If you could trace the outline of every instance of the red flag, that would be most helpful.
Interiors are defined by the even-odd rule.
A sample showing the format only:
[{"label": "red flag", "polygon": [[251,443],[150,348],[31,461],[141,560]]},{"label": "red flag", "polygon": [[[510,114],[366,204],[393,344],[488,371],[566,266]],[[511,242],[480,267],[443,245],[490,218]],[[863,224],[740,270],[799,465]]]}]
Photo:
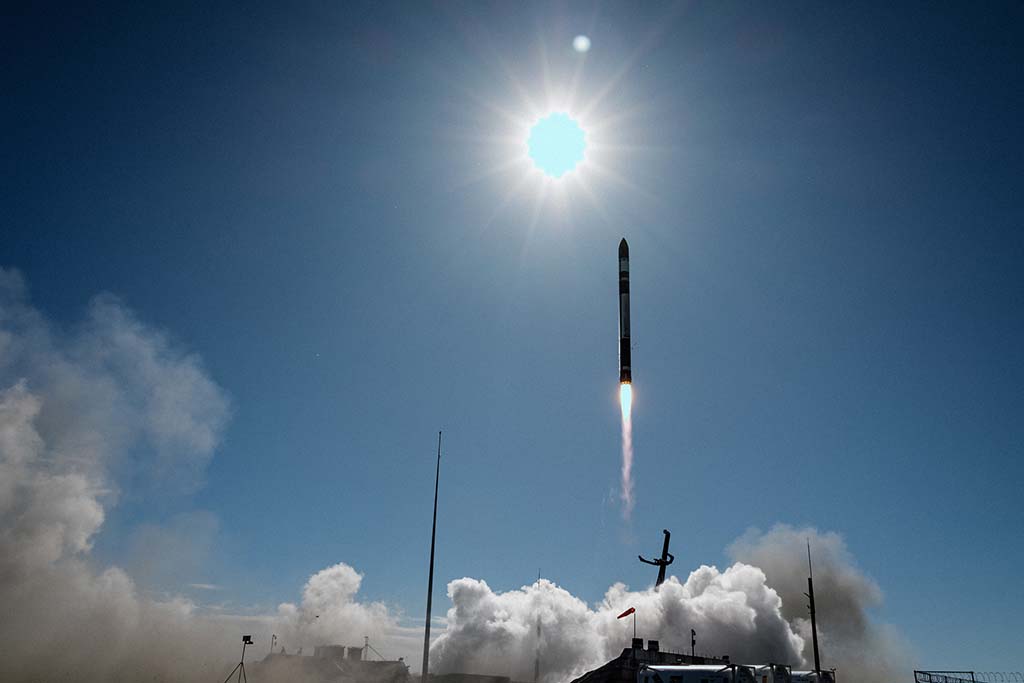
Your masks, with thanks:
[{"label": "red flag", "polygon": [[618,615],[617,619],[620,619],[635,613],[635,609],[634,607],[630,607],[630,608],[623,612],[622,614]]}]

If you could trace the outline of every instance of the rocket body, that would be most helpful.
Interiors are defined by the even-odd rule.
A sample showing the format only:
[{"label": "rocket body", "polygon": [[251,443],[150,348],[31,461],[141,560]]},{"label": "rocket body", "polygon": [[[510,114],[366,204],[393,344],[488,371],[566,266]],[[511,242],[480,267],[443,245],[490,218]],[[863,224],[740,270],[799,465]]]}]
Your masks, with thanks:
[{"label": "rocket body", "polygon": [[627,241],[623,238],[620,242],[618,251],[619,269],[619,319],[620,327],[619,350],[620,383],[631,383],[630,317],[629,298],[629,253]]}]

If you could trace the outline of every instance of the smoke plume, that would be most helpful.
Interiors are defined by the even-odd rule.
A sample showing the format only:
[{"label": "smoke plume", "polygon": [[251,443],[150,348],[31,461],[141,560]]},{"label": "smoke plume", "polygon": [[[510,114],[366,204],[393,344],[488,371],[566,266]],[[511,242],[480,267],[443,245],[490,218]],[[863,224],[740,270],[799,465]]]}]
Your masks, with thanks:
[{"label": "smoke plume", "polygon": [[290,642],[297,645],[306,644],[343,643],[353,645],[362,644],[364,635],[378,643],[399,632],[396,618],[383,603],[360,603],[355,598],[362,580],[362,575],[346,563],[340,563],[315,573],[307,582],[303,591],[301,604],[283,603],[278,608],[279,624],[282,642]]},{"label": "smoke plume", "polygon": [[[705,565],[691,573],[684,583],[672,576],[659,588],[631,592],[623,583],[612,585],[599,605],[592,607],[546,579],[513,591],[495,594],[485,582],[467,577],[449,583],[448,592],[453,604],[447,615],[447,629],[438,637],[431,651],[437,671],[485,671],[530,681],[535,650],[540,649],[542,679],[546,681],[568,680],[607,661],[630,644],[632,623],[615,617],[629,607],[636,607],[637,634],[660,638],[662,648],[678,652],[689,649],[689,629],[697,629],[702,652],[728,653],[739,661],[799,661],[804,642],[782,615],[782,602],[758,568],[738,563],[722,571]],[[535,622],[541,619],[542,640],[536,641]]]},{"label": "smoke plume", "polygon": [[623,517],[628,520],[631,516],[634,505],[633,492],[634,488],[632,472],[633,460],[632,427],[631,415],[632,395],[632,389],[630,384],[624,382],[620,387],[620,402],[622,418],[622,466],[621,470],[622,484],[621,496],[623,503]]},{"label": "smoke plume", "polygon": [[[29,305],[26,288],[18,272],[0,269],[0,598],[6,616],[0,622],[0,641],[5,643],[5,656],[0,659],[0,679],[10,681],[67,678],[78,680],[136,680],[166,673],[179,676],[193,666],[203,667],[209,647],[192,649],[192,644],[217,642],[216,629],[192,628],[194,605],[185,599],[152,600],[141,597],[132,579],[119,567],[96,568],[89,558],[94,538],[120,492],[113,473],[129,475],[139,485],[189,492],[198,485],[228,416],[228,400],[207,376],[197,358],[176,350],[164,335],[142,324],[112,296],[94,298],[84,321],[72,333],[57,330]],[[185,649],[199,656],[188,659]]]},{"label": "smoke plume", "polygon": [[3,606],[0,633],[5,652],[0,661],[0,680],[14,682],[48,680],[103,681],[206,681],[223,678],[238,659],[240,634],[253,633],[262,652],[275,632],[289,649],[326,643],[360,644],[365,634],[378,641],[378,649],[406,646],[407,635],[384,605],[355,599],[362,577],[345,563],[318,572],[307,581],[299,605],[285,603],[274,613],[253,616],[224,614],[179,597],[153,597],[136,580],[185,579],[167,571],[169,563],[190,566],[203,558],[194,544],[208,543],[219,527],[214,515],[201,511],[177,516],[168,527],[144,524],[131,535],[133,555],[125,567],[99,567],[90,552],[109,511],[127,486],[155,495],[186,494],[199,486],[229,416],[229,399],[209,377],[197,356],[179,350],[165,334],[144,324],[116,298],[102,294],[91,301],[83,321],[70,330],[58,329],[30,304],[25,284],[18,272],[0,269],[0,602]]},{"label": "smoke plume", "polygon": [[[723,571],[703,565],[683,580],[671,575],[661,587],[631,592],[623,583],[613,585],[600,603],[592,607],[546,579],[509,592],[495,592],[483,581],[464,577],[449,584],[448,593],[453,605],[447,615],[447,626],[431,648],[436,672],[461,671],[507,675],[516,680],[532,680],[534,654],[540,653],[542,679],[547,682],[566,681],[609,660],[627,646],[632,635],[630,620],[615,619],[625,608],[636,607],[638,635],[660,639],[662,650],[689,652],[689,629],[697,630],[697,654],[729,654],[734,662],[785,662],[802,669],[813,666],[810,625],[806,607],[806,541],[810,539],[814,560],[815,590],[823,668],[837,668],[844,679],[880,683],[906,678],[914,667],[907,643],[893,628],[871,621],[867,611],[881,602],[881,590],[859,570],[838,534],[778,525],[766,534],[750,531],[731,545],[728,551],[737,562]],[[539,618],[542,626],[539,642],[535,625]]]},{"label": "smoke plume", "polygon": [[823,533],[813,528],[797,529],[787,525],[777,525],[766,533],[750,531],[730,546],[729,552],[733,559],[759,566],[782,599],[784,616],[805,639],[803,660],[812,664],[813,656],[805,594],[807,587],[807,544],[809,540],[812,554],[819,644],[823,669],[836,667],[846,680],[854,673],[858,679],[869,681],[906,679],[914,667],[911,649],[901,635],[888,625],[871,622],[868,610],[881,604],[882,592],[875,582],[858,569],[841,536],[833,532]]}]

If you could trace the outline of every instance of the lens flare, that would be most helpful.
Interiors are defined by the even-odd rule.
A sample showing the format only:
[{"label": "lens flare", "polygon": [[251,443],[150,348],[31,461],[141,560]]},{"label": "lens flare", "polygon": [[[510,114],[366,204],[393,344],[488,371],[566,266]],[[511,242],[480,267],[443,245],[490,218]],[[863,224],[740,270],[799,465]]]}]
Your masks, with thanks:
[{"label": "lens flare", "polygon": [[621,495],[623,503],[623,515],[628,521],[634,505],[632,472],[633,458],[631,412],[632,400],[631,383],[621,383],[620,388],[620,402],[622,413],[622,490]]}]

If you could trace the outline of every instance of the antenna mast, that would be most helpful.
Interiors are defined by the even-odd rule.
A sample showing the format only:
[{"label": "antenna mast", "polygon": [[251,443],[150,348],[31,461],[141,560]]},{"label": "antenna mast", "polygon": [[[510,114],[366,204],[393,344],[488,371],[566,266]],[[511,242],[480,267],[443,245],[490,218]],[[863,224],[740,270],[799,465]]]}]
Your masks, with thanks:
[{"label": "antenna mast", "polygon": [[422,683],[426,683],[428,674],[432,597],[436,532],[436,525],[440,460],[441,454],[441,430],[438,434],[437,461],[435,480],[435,490],[429,566],[428,579],[428,586],[426,606],[425,631],[421,679]]},{"label": "antenna mast", "polygon": [[[536,650],[533,683],[538,683],[540,675],[540,657],[541,635],[541,623],[540,614],[538,613],[536,621]],[[537,581],[539,586],[541,575],[540,569],[538,569]]]},{"label": "antenna mast", "polygon": [[813,649],[815,670],[820,678],[821,673],[817,630],[816,625],[816,615],[813,585],[813,577],[809,539],[807,541],[808,569],[809,569],[808,584],[808,593],[804,594],[809,598],[809,608],[811,620]]}]

